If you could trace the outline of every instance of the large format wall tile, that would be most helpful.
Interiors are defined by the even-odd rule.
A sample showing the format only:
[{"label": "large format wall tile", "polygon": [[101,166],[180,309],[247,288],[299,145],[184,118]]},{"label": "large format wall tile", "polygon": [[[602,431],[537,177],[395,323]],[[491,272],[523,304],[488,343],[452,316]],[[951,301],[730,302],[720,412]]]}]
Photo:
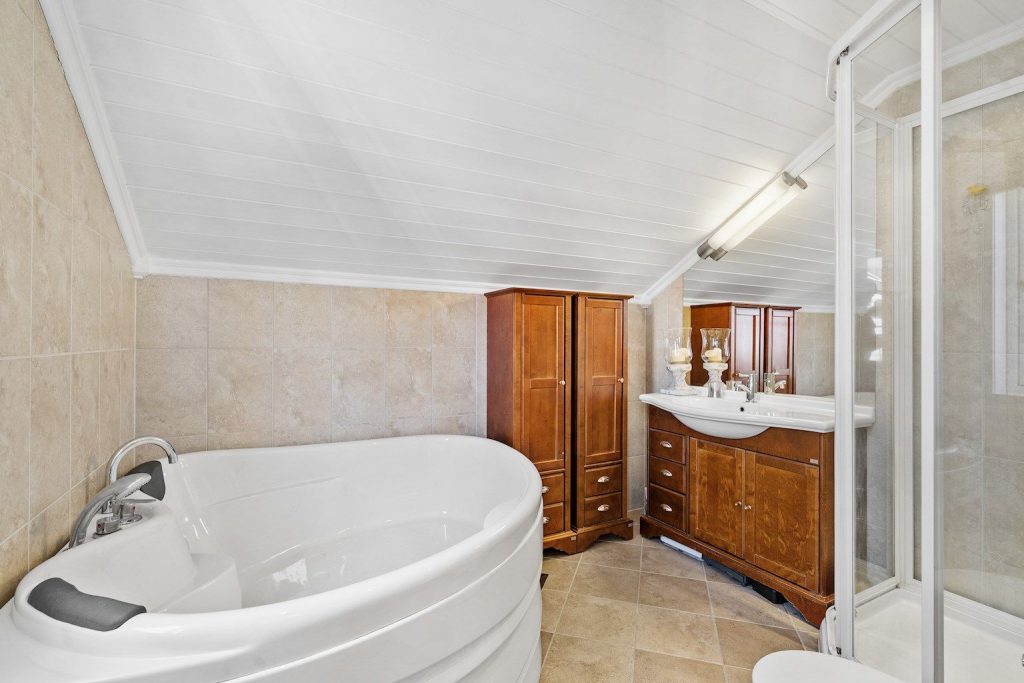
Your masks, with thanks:
[{"label": "large format wall tile", "polygon": [[134,433],[135,284],[129,259],[38,3],[31,0],[0,2],[0,267],[0,603],[6,602],[23,574],[58,549],[67,538],[71,519],[102,484],[105,466],[115,447]]}]

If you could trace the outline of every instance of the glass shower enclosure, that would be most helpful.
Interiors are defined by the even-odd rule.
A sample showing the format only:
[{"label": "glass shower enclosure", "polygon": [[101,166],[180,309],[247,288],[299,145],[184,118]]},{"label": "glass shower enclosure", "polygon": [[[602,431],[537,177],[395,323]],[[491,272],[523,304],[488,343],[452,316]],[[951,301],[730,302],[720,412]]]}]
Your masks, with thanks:
[{"label": "glass shower enclosure", "polygon": [[[835,100],[836,246],[836,578],[836,603],[823,624],[822,650],[857,660],[909,682],[1024,681],[1024,115],[1024,3],[1019,0],[880,0],[833,46],[828,63],[828,95]],[[855,430],[852,412],[856,403],[873,403],[877,421],[868,429]]]}]

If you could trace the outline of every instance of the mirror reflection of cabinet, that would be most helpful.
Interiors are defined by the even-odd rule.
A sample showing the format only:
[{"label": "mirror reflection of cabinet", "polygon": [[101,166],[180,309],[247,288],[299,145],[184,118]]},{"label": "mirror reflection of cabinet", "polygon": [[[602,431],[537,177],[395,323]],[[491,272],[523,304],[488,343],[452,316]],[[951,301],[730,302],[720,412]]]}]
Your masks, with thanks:
[{"label": "mirror reflection of cabinet", "polygon": [[[775,372],[779,381],[786,380],[777,393],[796,393],[795,385],[796,307],[726,302],[691,306],[691,339],[694,358],[699,358],[701,347],[700,328],[731,328],[729,369],[723,373],[723,379],[733,379],[735,373],[755,373]],[[707,383],[708,377],[700,362],[695,360],[690,375],[690,384],[697,386]],[[759,380],[758,389],[763,389],[763,383]]]}]

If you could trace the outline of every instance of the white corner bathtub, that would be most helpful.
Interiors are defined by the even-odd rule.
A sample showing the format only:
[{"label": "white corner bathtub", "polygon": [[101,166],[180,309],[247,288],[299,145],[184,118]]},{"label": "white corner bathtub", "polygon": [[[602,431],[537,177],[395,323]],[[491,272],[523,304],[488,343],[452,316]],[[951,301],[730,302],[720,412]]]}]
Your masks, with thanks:
[{"label": "white corner bathtub", "polygon": [[[145,519],[118,532],[61,552],[32,570],[18,586],[15,597],[0,610],[0,681],[41,681],[262,681],[536,681],[539,677],[541,518],[540,478],[526,457],[497,442],[474,437],[420,436],[307,446],[219,451],[182,455],[177,465],[163,464],[167,495],[138,505]],[[111,631],[96,631],[53,618],[28,603],[33,587],[56,576],[83,592],[145,606],[146,610]]]}]

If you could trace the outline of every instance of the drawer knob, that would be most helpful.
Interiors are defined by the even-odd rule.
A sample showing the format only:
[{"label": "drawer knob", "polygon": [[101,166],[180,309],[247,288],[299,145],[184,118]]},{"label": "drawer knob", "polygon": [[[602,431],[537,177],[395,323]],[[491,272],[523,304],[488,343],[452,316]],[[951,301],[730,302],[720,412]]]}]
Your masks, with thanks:
[{"label": "drawer knob", "polygon": [[660,508],[664,511],[669,513],[673,512],[673,508],[667,504],[663,503],[661,505],[660,503]]},{"label": "drawer knob", "polygon": [[742,508],[744,504],[743,503],[742,501],[737,501],[734,503],[734,507]]},{"label": "drawer knob", "polygon": [[545,485],[544,487],[543,485],[541,491],[543,495],[549,492],[549,487]]},{"label": "drawer knob", "polygon": [[751,510],[752,508],[752,506],[747,504],[744,504],[743,507],[744,510]]},{"label": "drawer knob", "polygon": [[671,471],[667,469],[662,469],[660,473],[661,473],[662,476],[669,478],[671,478],[673,475]]},{"label": "drawer knob", "polygon": [[673,446],[671,442],[664,440],[663,440],[659,443],[662,447],[671,449]]},{"label": "drawer knob", "polygon": [[549,517],[545,516],[543,518],[543,524],[546,525],[548,524],[550,520]]},{"label": "drawer knob", "polygon": [[597,480],[598,483],[607,483],[610,481],[610,477],[606,475],[600,476]]},{"label": "drawer knob", "polygon": [[598,506],[597,510],[600,512],[605,512],[609,510],[610,510],[610,505],[608,504],[603,504]]}]

